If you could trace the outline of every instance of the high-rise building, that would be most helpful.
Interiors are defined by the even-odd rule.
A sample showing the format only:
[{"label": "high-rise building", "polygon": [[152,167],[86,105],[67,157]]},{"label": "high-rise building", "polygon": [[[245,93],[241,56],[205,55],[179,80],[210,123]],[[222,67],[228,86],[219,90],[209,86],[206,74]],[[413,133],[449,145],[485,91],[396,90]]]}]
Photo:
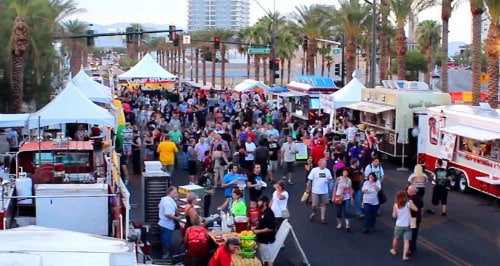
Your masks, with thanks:
[{"label": "high-rise building", "polygon": [[188,0],[188,31],[193,31],[214,28],[220,28],[238,30],[249,26],[249,20],[250,0]]}]

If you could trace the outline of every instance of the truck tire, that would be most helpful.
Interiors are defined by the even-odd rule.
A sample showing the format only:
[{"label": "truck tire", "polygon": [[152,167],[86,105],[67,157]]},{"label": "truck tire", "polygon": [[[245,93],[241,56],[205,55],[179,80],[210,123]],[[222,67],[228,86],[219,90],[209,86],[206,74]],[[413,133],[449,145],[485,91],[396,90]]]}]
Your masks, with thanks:
[{"label": "truck tire", "polygon": [[466,176],[461,171],[458,175],[457,180],[456,178],[458,184],[458,188],[460,192],[464,193],[468,192],[469,188]]}]

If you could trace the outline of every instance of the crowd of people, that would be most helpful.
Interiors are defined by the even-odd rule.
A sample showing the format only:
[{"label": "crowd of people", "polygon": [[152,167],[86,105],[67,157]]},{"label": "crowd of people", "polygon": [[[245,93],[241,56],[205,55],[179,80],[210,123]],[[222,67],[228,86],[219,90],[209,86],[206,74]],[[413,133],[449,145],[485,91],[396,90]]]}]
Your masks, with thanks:
[{"label": "crowd of people", "polygon": [[[205,217],[210,215],[212,196],[216,193],[224,193],[225,201],[218,205],[217,210],[225,210],[235,216],[248,216],[251,227],[257,236],[260,256],[263,262],[272,265],[269,245],[273,243],[277,232],[283,220],[289,217],[288,203],[290,196],[285,187],[300,181],[293,174],[296,169],[297,140],[307,144],[310,155],[304,166],[307,171],[304,202],[311,201],[312,212],[308,217],[313,222],[319,206],[320,221],[326,225],[326,206],[331,203],[336,205],[337,228],[350,232],[352,211],[358,219],[364,219],[363,233],[374,232],[379,208],[387,199],[382,189],[384,171],[378,156],[378,140],[373,129],[362,131],[351,120],[346,123],[344,141],[329,128],[324,129],[321,123],[308,127],[293,123],[288,109],[283,106],[279,109],[263,101],[257,93],[243,97],[227,92],[217,93],[201,93],[194,90],[182,90],[174,100],[164,97],[125,92],[122,99],[127,121],[127,130],[123,132],[124,144],[121,150],[123,159],[132,158],[134,173],[139,174],[144,160],[159,160],[173,179],[179,178],[180,167],[189,173],[187,182],[205,187],[206,194],[203,199],[203,212],[200,216],[194,208],[186,212],[186,226],[183,230],[187,249],[188,265],[202,265],[208,254],[193,251],[201,248],[190,248],[189,243],[199,243]],[[403,260],[416,251],[416,242],[423,204],[422,199],[428,179],[420,168],[416,168],[414,173],[408,180],[409,186],[406,192],[397,194],[392,215],[397,218],[391,254],[397,254],[398,239],[403,238],[405,242]],[[171,258],[172,235],[177,223],[181,220],[176,211],[177,188],[171,186],[159,205],[160,211],[159,215],[164,258]],[[212,257],[208,265],[227,265],[228,255],[235,252],[240,244],[237,239],[229,239]],[[442,190],[447,174],[438,168],[435,175],[437,182],[433,195],[433,204],[443,203],[443,215],[446,215],[446,189]],[[273,186],[274,191],[270,199],[261,193],[266,186]],[[405,213],[416,219],[416,227],[410,226],[410,220]],[[141,159],[140,147],[145,148]],[[244,200],[247,193],[249,201]],[[434,212],[430,207],[428,213]]]}]

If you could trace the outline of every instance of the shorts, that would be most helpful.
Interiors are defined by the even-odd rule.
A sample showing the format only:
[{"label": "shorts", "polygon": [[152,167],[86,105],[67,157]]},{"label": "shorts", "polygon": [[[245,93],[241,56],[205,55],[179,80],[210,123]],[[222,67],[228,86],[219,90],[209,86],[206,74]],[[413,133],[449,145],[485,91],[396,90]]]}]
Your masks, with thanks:
[{"label": "shorts", "polygon": [[435,186],[433,192],[431,201],[433,205],[439,205],[440,202],[442,205],[446,205],[447,203],[448,190],[443,186]]},{"label": "shorts", "polygon": [[272,253],[272,244],[268,244],[258,243],[259,247],[258,249],[262,262],[273,262]]},{"label": "shorts", "polygon": [[123,155],[130,155],[132,150],[132,144],[123,144]]},{"label": "shorts", "polygon": [[197,171],[196,161],[188,161],[188,171],[189,175],[196,175]]},{"label": "shorts", "polygon": [[403,240],[411,240],[412,236],[412,232],[409,226],[407,227],[403,227],[395,226],[394,231],[394,237],[395,239],[399,239],[403,236]]},{"label": "shorts", "polygon": [[168,229],[161,226],[160,227],[160,237],[162,245],[165,248],[169,248],[172,244],[172,242],[173,230]]},{"label": "shorts", "polygon": [[283,174],[286,175],[288,173],[293,173],[294,171],[295,162],[284,162],[283,167]]},{"label": "shorts", "polygon": [[270,171],[274,171],[278,169],[278,161],[269,161],[269,165],[268,170]]},{"label": "shorts", "polygon": [[312,197],[311,195],[312,204],[313,206],[317,206],[319,204],[327,204],[328,202],[328,194],[321,194],[311,193]]}]

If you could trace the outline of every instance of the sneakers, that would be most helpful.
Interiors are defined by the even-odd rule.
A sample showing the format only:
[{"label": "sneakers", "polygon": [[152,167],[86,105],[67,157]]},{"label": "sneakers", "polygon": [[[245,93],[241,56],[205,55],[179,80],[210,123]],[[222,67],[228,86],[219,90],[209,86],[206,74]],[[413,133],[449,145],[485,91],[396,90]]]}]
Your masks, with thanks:
[{"label": "sneakers", "polygon": [[447,215],[445,211],[444,213],[443,211],[442,216],[446,217]]},{"label": "sneakers", "polygon": [[171,258],[170,254],[166,253],[168,254],[163,254],[162,257],[163,260],[170,260]]},{"label": "sneakers", "polygon": [[288,182],[288,184],[293,185],[295,183],[291,182],[293,181],[289,179]]},{"label": "sneakers", "polygon": [[282,179],[285,180],[288,178],[285,176],[283,176]]},{"label": "sneakers", "polygon": [[432,215],[436,214],[435,213],[433,210],[429,209],[427,211],[428,214]]}]

